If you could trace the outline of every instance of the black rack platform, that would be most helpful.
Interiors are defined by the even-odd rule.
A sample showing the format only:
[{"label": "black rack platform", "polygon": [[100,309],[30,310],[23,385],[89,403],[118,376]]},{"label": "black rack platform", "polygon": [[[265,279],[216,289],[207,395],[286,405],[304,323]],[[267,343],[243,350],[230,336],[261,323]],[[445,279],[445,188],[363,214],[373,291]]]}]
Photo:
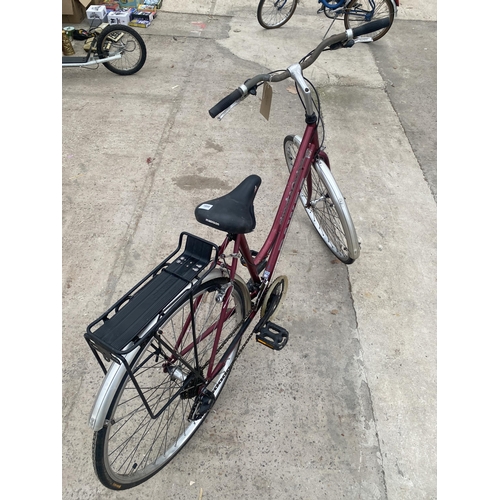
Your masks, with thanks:
[{"label": "black rack platform", "polygon": [[[180,235],[178,248],[103,314],[89,325],[84,336],[103,368],[103,366],[96,351],[104,355],[105,359],[112,359],[118,362],[123,360],[123,356],[151,338],[165,321],[161,317],[166,308],[179,303],[195,291],[196,287],[215,266],[218,255],[218,247],[212,243],[185,232]],[[185,246],[183,252],[177,257],[181,248],[185,238]],[[144,331],[151,325],[147,332]]]}]

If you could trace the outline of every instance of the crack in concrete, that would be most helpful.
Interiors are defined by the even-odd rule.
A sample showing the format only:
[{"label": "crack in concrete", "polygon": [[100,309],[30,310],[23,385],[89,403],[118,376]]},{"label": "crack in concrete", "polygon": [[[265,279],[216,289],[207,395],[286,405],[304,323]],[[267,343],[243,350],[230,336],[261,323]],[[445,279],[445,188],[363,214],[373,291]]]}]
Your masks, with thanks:
[{"label": "crack in concrete", "polygon": [[364,353],[359,330],[359,326],[357,313],[349,270],[347,265],[347,281],[349,288],[349,295],[351,299],[352,308],[354,316],[359,347],[359,352],[361,363],[362,375],[366,382],[366,389],[371,412],[373,417],[373,422],[378,452],[380,456],[380,462],[382,478],[382,485],[386,500],[388,499],[388,491],[385,470],[385,466],[378,429],[371,389],[369,377],[365,367],[364,358]]}]

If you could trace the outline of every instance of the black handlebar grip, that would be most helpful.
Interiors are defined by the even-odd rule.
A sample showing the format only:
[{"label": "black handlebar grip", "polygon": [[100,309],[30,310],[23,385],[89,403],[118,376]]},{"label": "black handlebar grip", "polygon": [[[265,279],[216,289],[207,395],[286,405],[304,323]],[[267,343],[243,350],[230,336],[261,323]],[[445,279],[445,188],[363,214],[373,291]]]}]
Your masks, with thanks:
[{"label": "black handlebar grip", "polygon": [[243,91],[239,88],[224,98],[218,103],[209,110],[209,113],[212,118],[214,118],[223,111],[236,101],[243,95]]},{"label": "black handlebar grip", "polygon": [[356,38],[385,28],[389,26],[390,22],[389,17],[370,22],[358,27],[353,28],[353,37]]}]

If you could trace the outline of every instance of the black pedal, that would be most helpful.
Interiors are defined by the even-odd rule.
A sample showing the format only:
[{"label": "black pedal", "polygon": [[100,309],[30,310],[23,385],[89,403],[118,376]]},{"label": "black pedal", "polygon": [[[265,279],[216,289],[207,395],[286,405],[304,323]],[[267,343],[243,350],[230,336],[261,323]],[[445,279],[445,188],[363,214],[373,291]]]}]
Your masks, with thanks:
[{"label": "black pedal", "polygon": [[287,343],[289,335],[288,331],[281,327],[271,322],[267,322],[261,329],[259,333],[257,333],[256,337],[256,341],[274,350],[281,350]]}]

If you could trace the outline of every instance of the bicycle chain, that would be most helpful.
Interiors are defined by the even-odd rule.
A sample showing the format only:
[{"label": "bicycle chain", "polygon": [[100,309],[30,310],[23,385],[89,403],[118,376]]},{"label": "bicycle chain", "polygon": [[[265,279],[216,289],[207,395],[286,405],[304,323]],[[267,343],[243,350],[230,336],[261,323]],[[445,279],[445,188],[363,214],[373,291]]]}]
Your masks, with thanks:
[{"label": "bicycle chain", "polygon": [[[220,384],[222,383],[232,370],[233,367],[240,355],[247,345],[252,337],[254,332],[252,330],[251,332],[241,348],[239,349],[233,362],[229,368],[225,371],[223,375],[216,384],[211,392],[215,393]],[[227,343],[225,341],[223,344]],[[231,336],[235,334],[233,332],[233,334]]]},{"label": "bicycle chain", "polygon": [[[234,360],[230,367],[226,370],[220,380],[217,382],[212,391],[213,394],[220,385],[230,373],[238,358],[249,342],[251,338],[255,332],[252,330],[241,348],[238,351]],[[235,335],[236,329],[240,327],[248,318],[250,315],[250,311],[247,316],[233,331],[223,342],[217,351],[217,355],[224,345]],[[260,301],[260,297],[258,297],[256,302],[259,303]],[[226,256],[222,255],[224,262],[225,266],[225,257]],[[208,365],[208,361],[204,366],[203,369]]]},{"label": "bicycle chain", "polygon": [[[233,362],[227,371],[223,375],[221,379],[217,382],[212,391],[215,392],[218,387],[230,372],[236,361],[245,347],[248,343],[253,333],[252,332],[237,353],[235,358]],[[228,335],[218,348],[215,354],[219,354],[223,348],[234,336],[237,331],[241,326],[248,318],[250,315],[250,311],[246,318],[239,324],[234,328],[230,335]],[[230,272],[225,259],[226,255],[225,254],[221,254],[220,257],[222,260],[220,266],[228,272]],[[210,359],[201,367],[201,371],[203,372],[210,362]],[[229,255],[233,257],[238,257],[238,255],[233,254]]]},{"label": "bicycle chain", "polygon": [[[217,383],[215,385],[211,392],[214,393],[220,385],[230,373],[233,367],[240,355],[247,345],[254,332],[252,331],[246,340],[243,345],[238,351],[234,360],[231,365],[224,373]],[[215,354],[218,354],[229,341],[229,340],[233,338],[236,332],[241,326],[248,318],[250,315],[250,311],[246,318],[238,325],[234,328],[230,335],[229,334],[226,338],[218,348]],[[226,255],[222,254],[220,257],[222,258],[221,267],[229,271],[228,267],[225,260]],[[201,368],[202,373],[209,364],[211,360],[208,360]]]}]

